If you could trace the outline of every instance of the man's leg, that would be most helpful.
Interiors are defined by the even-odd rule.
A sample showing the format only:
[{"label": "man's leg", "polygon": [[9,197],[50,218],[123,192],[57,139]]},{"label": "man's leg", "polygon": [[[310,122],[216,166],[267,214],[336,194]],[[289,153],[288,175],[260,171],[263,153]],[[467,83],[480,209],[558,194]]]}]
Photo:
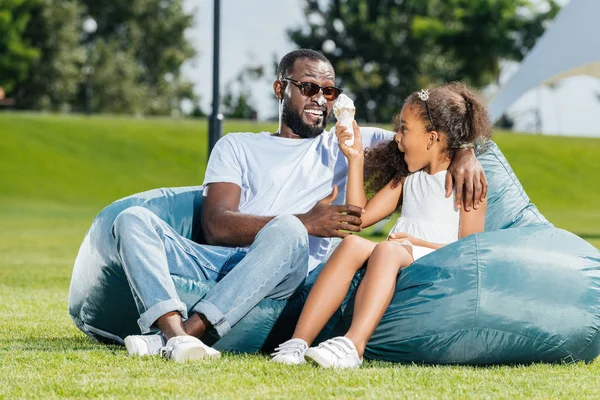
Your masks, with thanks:
[{"label": "man's leg", "polygon": [[[187,318],[187,306],[179,300],[171,275],[180,275],[197,281],[218,280],[218,269],[208,269],[195,254],[188,240],[180,236],[167,224],[150,211],[142,207],[131,207],[118,215],[113,225],[113,234],[116,240],[117,251],[140,315],[138,323],[142,333],[147,333],[155,329],[155,322],[162,316],[175,311],[184,318]],[[220,260],[215,258],[216,264]]]},{"label": "man's leg", "polygon": [[125,344],[130,354],[147,355],[156,354],[164,348],[167,357],[180,361],[210,357],[218,357],[219,353],[186,333],[182,322],[187,316],[188,305],[180,301],[171,276],[181,276],[197,281],[216,281],[224,274],[221,270],[231,258],[239,256],[237,249],[212,246],[202,246],[180,236],[166,223],[149,210],[141,207],[132,207],[118,215],[113,225],[113,232],[116,242],[116,248],[140,316],[138,324],[143,334],[159,328],[166,339],[156,335],[146,336],[128,336],[125,340]]},{"label": "man's leg", "polygon": [[281,215],[269,222],[257,235],[247,254],[224,278],[220,280],[192,310],[195,314],[185,323],[186,331],[195,336],[201,336],[207,328],[207,322],[214,327],[220,337],[228,333],[232,327],[264,298],[281,299],[288,299],[302,283],[307,275],[309,250],[308,241],[308,234],[303,224],[293,215]]},{"label": "man's leg", "polygon": [[[144,334],[158,327],[168,338],[189,334],[199,338],[210,325],[214,325],[221,337],[240,319],[261,300],[266,297],[281,299],[289,298],[305,278],[308,265],[308,236],[304,227],[295,216],[278,216],[260,231],[243,261],[233,268],[234,264],[244,256],[245,250],[212,246],[198,245],[176,234],[171,227],[151,212],[141,207],[132,207],[119,215],[114,224],[113,229],[122,263],[140,314],[139,325]],[[187,317],[186,306],[179,300],[170,275],[184,276],[197,281],[211,280],[216,281],[228,273],[216,286],[211,289],[204,300],[193,308],[196,313],[186,323],[196,320],[201,329],[191,329],[180,322]],[[226,317],[220,322],[221,316],[210,316],[215,309]],[[209,303],[208,311],[203,312],[201,303]]]}]

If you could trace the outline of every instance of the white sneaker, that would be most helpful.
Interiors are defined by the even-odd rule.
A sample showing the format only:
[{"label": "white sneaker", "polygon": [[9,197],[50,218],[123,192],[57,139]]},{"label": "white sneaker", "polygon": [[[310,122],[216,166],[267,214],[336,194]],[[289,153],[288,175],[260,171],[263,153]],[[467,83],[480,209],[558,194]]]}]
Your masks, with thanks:
[{"label": "white sneaker", "polygon": [[341,336],[333,338],[321,343],[319,346],[309,348],[306,352],[304,357],[308,361],[326,368],[338,368],[342,369],[349,368],[357,368],[361,366],[362,360],[358,355],[356,348],[352,342],[352,341],[345,337]]},{"label": "white sneaker", "polygon": [[220,352],[204,344],[202,341],[195,337],[189,336],[179,336],[169,339],[164,347],[160,351],[161,356],[176,362],[196,361],[208,358],[215,359],[220,357]]},{"label": "white sneaker", "polygon": [[160,349],[165,346],[166,340],[162,334],[154,334],[150,335],[130,335],[125,338],[125,346],[130,356],[142,356],[157,355],[160,353]]},{"label": "white sneaker", "polygon": [[304,355],[308,348],[308,344],[304,340],[297,338],[293,338],[279,345],[271,355],[273,357],[271,361],[290,365],[294,365],[301,364],[305,363]]}]

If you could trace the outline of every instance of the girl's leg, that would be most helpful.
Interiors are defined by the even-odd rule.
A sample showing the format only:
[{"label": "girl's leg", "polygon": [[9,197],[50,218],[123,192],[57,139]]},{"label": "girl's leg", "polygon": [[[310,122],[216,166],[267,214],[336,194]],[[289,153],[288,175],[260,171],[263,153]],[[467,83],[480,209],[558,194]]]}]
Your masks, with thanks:
[{"label": "girl's leg", "polygon": [[413,258],[409,250],[404,246],[393,242],[385,241],[377,244],[369,259],[366,273],[358,289],[355,301],[354,313],[350,329],[345,336],[354,343],[361,359],[367,342],[381,319],[391,300],[396,286],[398,270],[408,266],[413,262]]},{"label": "girl's leg", "polygon": [[320,273],[307,299],[292,337],[302,339],[310,345],[337,309],[343,302],[355,273],[362,267],[375,247],[376,243],[354,235],[350,235],[345,238],[332,255],[324,268]]}]

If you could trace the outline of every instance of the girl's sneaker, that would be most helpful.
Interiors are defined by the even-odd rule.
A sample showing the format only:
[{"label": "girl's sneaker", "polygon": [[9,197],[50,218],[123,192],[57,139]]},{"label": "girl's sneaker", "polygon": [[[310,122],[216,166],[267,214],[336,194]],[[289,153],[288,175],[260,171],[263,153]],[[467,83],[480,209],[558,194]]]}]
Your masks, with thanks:
[{"label": "girl's sneaker", "polygon": [[307,344],[304,340],[295,338],[287,341],[279,345],[271,355],[273,357],[271,361],[292,365],[301,364],[305,363],[304,355],[308,348]]},{"label": "girl's sneaker", "polygon": [[362,360],[358,355],[355,345],[346,337],[341,336],[333,338],[321,343],[319,346],[309,348],[306,352],[304,357],[307,361],[325,368],[338,368],[342,369],[349,368],[357,368],[361,366]]},{"label": "girl's sneaker", "polygon": [[160,351],[160,355],[165,358],[177,362],[196,361],[208,358],[220,358],[220,352],[204,344],[202,341],[195,337],[189,336],[178,336],[169,339],[165,345]]}]

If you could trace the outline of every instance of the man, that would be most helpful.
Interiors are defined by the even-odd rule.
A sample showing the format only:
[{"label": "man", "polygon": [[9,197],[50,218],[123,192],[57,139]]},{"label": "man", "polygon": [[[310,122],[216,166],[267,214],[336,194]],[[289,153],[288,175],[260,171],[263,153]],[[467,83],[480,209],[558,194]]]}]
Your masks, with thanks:
[{"label": "man", "polygon": [[[211,328],[221,337],[264,298],[288,299],[302,283],[307,273],[324,261],[333,237],[344,237],[347,233],[361,231],[361,208],[344,204],[347,169],[347,161],[339,150],[334,134],[325,130],[333,105],[342,90],[336,87],[333,67],[323,55],[311,50],[298,50],[285,55],[279,65],[274,91],[280,102],[280,124],[277,132],[230,134],[219,140],[210,157],[204,183],[204,199],[202,205],[202,228],[208,245],[200,245],[177,235],[169,225],[145,208],[133,207],[122,212],[114,222],[113,231],[123,268],[140,314],[139,325],[143,334],[159,329],[160,335],[128,336],[124,342],[130,354],[161,354],[176,361],[194,360],[206,357],[218,357],[219,353],[198,340]],[[203,299],[188,311],[175,292],[172,275],[188,277],[196,280],[216,282]],[[470,148],[457,157],[453,171],[465,171],[479,183],[472,185],[472,178],[467,178],[467,201],[485,196],[483,172]],[[393,137],[393,132],[364,128],[363,132],[365,147]],[[461,193],[465,172],[455,173],[455,180]]]}]

